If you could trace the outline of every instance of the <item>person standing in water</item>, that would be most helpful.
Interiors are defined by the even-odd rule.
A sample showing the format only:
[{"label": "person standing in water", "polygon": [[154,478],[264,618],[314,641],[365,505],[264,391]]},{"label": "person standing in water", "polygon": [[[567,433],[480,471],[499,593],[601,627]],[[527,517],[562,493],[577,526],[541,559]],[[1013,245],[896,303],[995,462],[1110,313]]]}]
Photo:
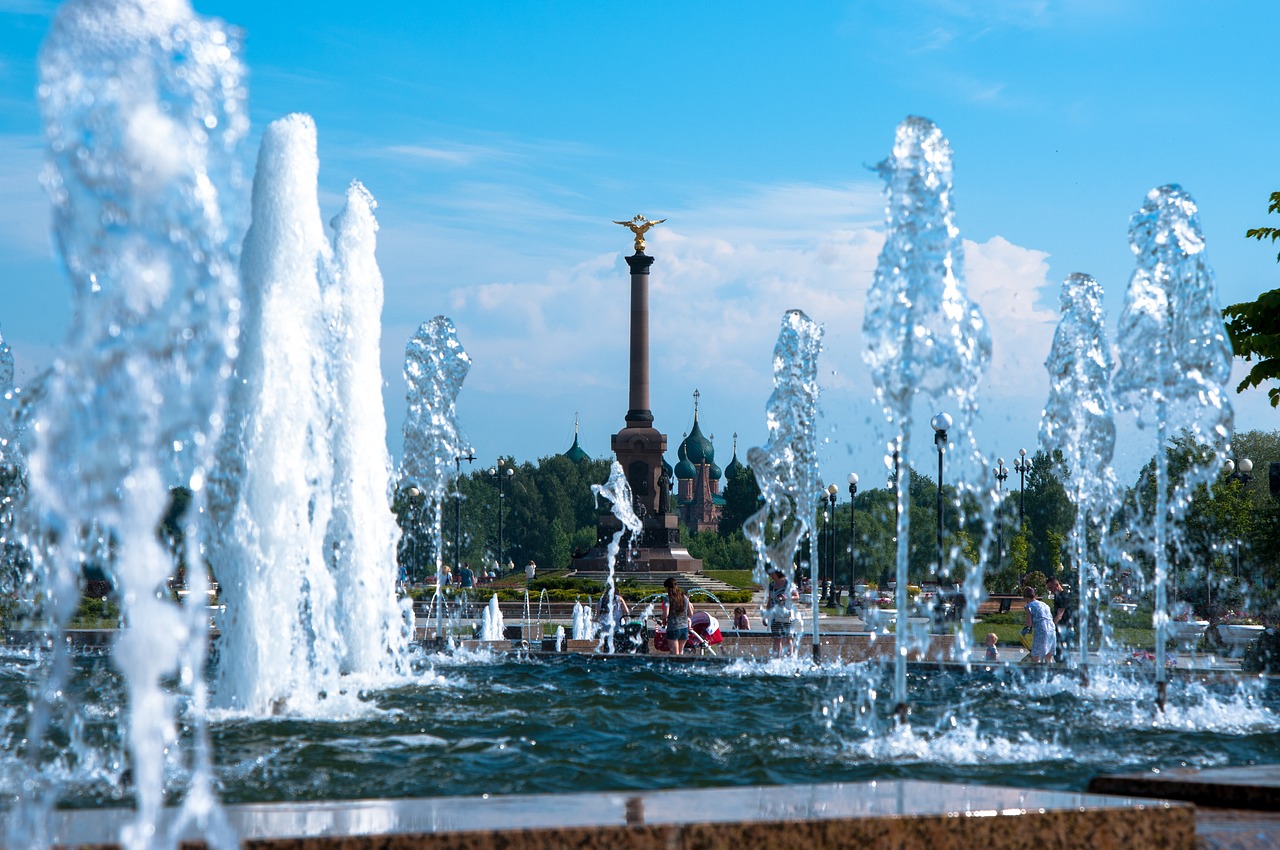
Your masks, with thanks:
[{"label": "person standing in water", "polygon": [[1033,663],[1047,663],[1053,660],[1056,643],[1056,636],[1052,614],[1047,604],[1037,599],[1035,588],[1029,585],[1023,588],[1026,626],[1032,632],[1032,644],[1029,657]]},{"label": "person standing in water", "polygon": [[670,653],[674,655],[682,655],[689,635],[690,618],[695,612],[689,597],[673,576],[667,578],[663,584],[668,594],[663,604],[663,614],[666,630],[666,639]]},{"label": "person standing in water", "polygon": [[766,589],[766,601],[765,613],[773,638],[775,654],[782,656],[784,643],[788,654],[794,652],[794,638],[791,627],[794,602],[798,601],[799,594],[782,569],[776,567],[769,571],[771,579]]}]

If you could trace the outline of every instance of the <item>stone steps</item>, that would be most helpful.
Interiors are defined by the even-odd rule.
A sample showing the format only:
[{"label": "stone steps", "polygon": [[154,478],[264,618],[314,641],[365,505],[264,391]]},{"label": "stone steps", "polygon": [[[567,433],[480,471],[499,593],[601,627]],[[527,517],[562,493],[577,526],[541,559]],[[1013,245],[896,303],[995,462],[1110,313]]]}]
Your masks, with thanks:
[{"label": "stone steps", "polygon": [[[679,585],[688,592],[697,588],[715,594],[727,591],[735,591],[740,588],[699,573],[655,572],[615,572],[615,580],[619,582],[624,580],[646,585],[662,586],[668,577],[674,577]],[[608,573],[595,571],[577,571],[568,573],[569,577],[586,579],[603,583],[607,582]]]}]

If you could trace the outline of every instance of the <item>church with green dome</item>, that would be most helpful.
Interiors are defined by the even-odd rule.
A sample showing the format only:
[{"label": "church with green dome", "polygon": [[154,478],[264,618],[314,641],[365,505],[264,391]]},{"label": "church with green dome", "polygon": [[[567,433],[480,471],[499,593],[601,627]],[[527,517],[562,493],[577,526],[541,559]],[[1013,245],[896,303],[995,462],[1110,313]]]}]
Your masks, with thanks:
[{"label": "church with green dome", "polygon": [[[713,443],[701,430],[699,419],[699,391],[694,390],[694,420],[691,430],[680,444],[678,450],[678,462],[674,470],[677,487],[677,513],[682,523],[694,533],[718,528],[724,502],[720,491],[723,472],[716,463]],[[738,465],[735,439],[734,457],[730,465]]]},{"label": "church with green dome", "polygon": [[574,440],[572,446],[562,454],[575,463],[590,460],[589,455],[581,447],[579,443],[579,423],[575,414],[575,423]]}]

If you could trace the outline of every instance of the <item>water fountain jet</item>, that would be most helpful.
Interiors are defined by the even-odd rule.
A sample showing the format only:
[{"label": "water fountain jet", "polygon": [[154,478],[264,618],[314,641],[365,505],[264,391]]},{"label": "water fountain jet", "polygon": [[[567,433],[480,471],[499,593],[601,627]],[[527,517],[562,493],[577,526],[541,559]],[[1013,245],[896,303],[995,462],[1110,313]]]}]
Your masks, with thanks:
[{"label": "water fountain jet", "polygon": [[[886,183],[888,233],[868,295],[863,327],[866,344],[863,357],[888,423],[897,432],[893,444],[904,459],[910,453],[913,398],[918,394],[955,394],[963,421],[972,423],[976,418],[976,390],[990,356],[990,338],[981,311],[967,298],[963,283],[963,253],[952,206],[952,157],[949,143],[932,121],[912,116],[898,126],[891,155],[876,168]],[[894,694],[899,717],[906,713],[907,598],[909,530],[909,487],[897,488],[897,529],[896,590],[898,615]]]}]

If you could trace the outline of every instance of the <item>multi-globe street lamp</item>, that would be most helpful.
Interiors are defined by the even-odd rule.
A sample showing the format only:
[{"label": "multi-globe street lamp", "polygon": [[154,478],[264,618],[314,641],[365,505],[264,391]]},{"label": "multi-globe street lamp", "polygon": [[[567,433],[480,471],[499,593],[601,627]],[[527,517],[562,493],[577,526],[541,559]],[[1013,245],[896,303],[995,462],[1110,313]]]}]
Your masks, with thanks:
[{"label": "multi-globe street lamp", "polygon": [[998,458],[996,467],[993,471],[997,484],[996,526],[997,530],[997,560],[996,567],[998,573],[1002,568],[1003,546],[1003,485],[1009,474],[1009,470],[1003,458]]},{"label": "multi-globe street lamp", "polygon": [[[1232,459],[1227,460],[1225,466],[1228,476],[1228,480],[1246,485],[1252,480],[1253,461],[1246,457],[1236,461]],[[1234,569],[1235,577],[1238,581],[1240,575],[1240,554],[1241,544],[1238,537],[1235,542],[1235,557]]]},{"label": "multi-globe street lamp", "polygon": [[835,526],[836,507],[838,488],[833,482],[827,489],[827,497],[829,504],[829,517],[827,525],[828,533],[828,561],[830,565],[827,589],[827,597],[830,602],[832,591],[836,583],[836,563]]},{"label": "multi-globe street lamp", "polygon": [[471,464],[475,459],[474,452],[469,448],[467,454],[455,456],[455,541],[453,565],[453,572],[455,576],[459,575],[459,568],[461,545],[461,497],[459,481],[460,477],[460,462],[464,460]]},{"label": "multi-globe street lamp", "polygon": [[1019,449],[1019,458],[1015,460],[1013,470],[1019,473],[1020,479],[1019,510],[1019,529],[1023,527],[1024,513],[1025,477],[1032,467],[1031,459],[1027,457],[1027,452],[1025,448]]},{"label": "multi-globe street lamp", "polygon": [[409,504],[412,518],[411,522],[412,546],[410,552],[410,563],[407,578],[410,583],[415,583],[420,580],[420,555],[419,550],[422,518],[421,514],[425,504],[425,499],[421,490],[415,486],[411,486],[404,491]]},{"label": "multi-globe street lamp", "polygon": [[849,545],[849,586],[851,590],[855,583],[855,538],[854,505],[859,478],[856,473],[850,473],[847,478],[850,497],[850,522]]},{"label": "multi-globe street lamp", "polygon": [[488,471],[489,477],[497,483],[499,497],[497,506],[498,518],[497,529],[498,533],[497,552],[497,562],[498,570],[501,571],[503,563],[503,521],[504,485],[514,474],[513,467],[505,464],[504,460],[500,458]]},{"label": "multi-globe street lamp", "polygon": [[933,417],[930,423],[935,432],[935,443],[938,455],[937,500],[937,569],[939,580],[943,574],[944,555],[943,534],[944,509],[943,486],[943,460],[948,438],[948,431],[953,423],[952,417],[943,411]]},{"label": "multi-globe street lamp", "polygon": [[888,479],[887,488],[893,492],[894,519],[891,539],[895,550],[895,559],[898,542],[898,528],[900,516],[899,488],[900,480],[900,452],[897,441],[890,444],[892,451],[893,467]]}]

